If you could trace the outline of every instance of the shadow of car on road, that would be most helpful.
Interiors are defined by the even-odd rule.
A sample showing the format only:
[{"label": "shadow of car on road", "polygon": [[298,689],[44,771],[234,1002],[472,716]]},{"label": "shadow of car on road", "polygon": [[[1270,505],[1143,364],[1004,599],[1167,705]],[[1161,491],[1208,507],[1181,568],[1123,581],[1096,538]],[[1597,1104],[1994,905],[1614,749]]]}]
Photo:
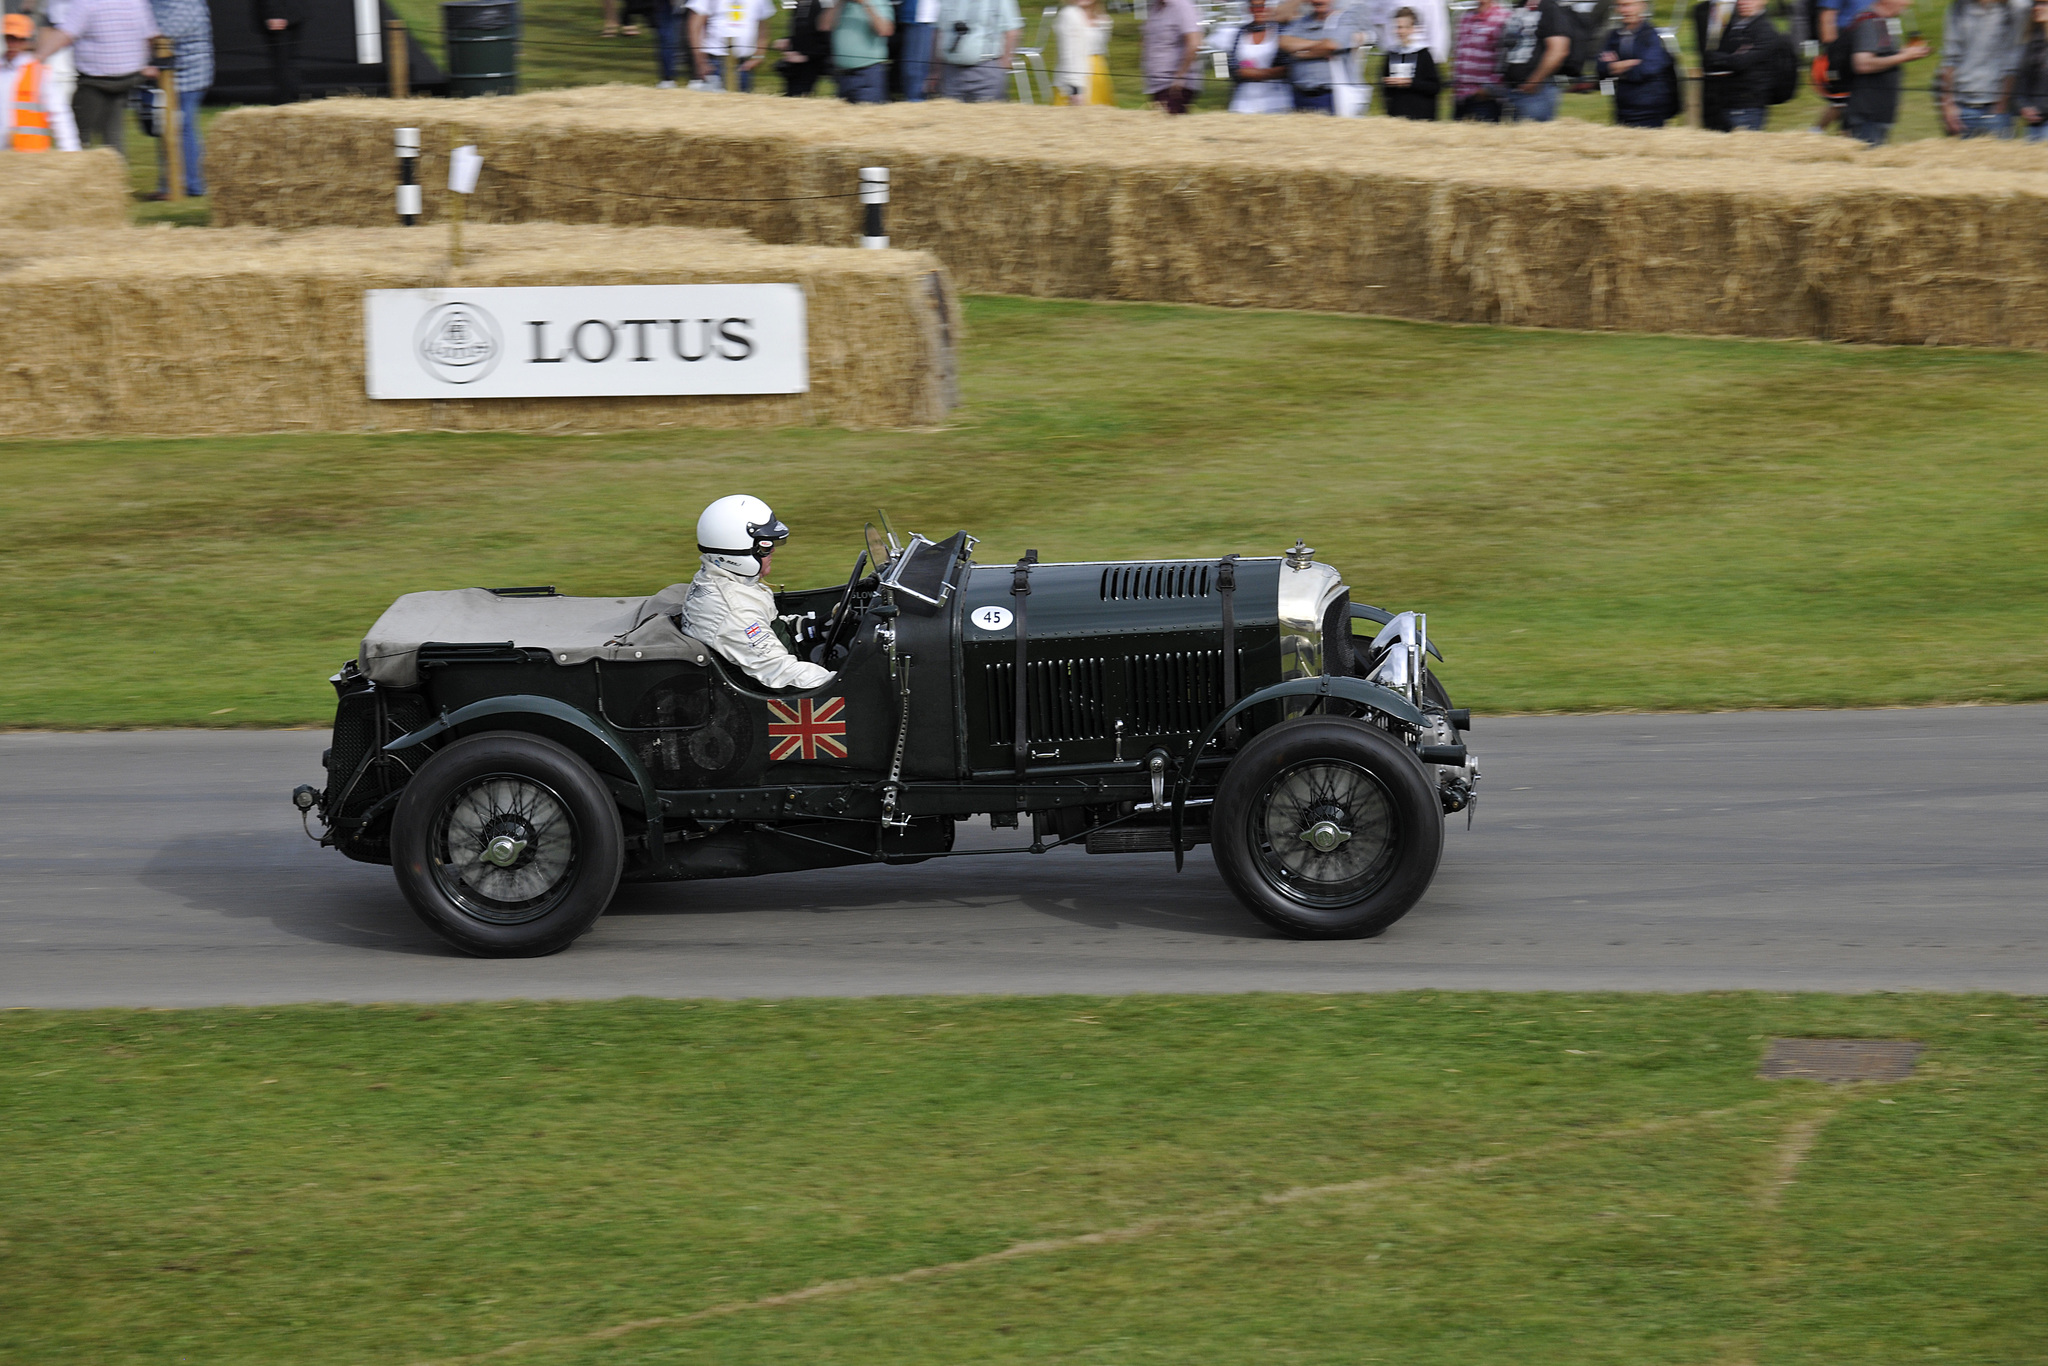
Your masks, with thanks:
[{"label": "shadow of car on road", "polygon": [[[1110,859],[1067,853],[931,860],[917,865],[862,866],[755,877],[622,886],[607,916],[679,915],[704,916],[782,912],[837,917],[885,910],[953,916],[962,911],[1027,912],[1095,930],[1143,929],[1241,939],[1279,937],[1247,913],[1226,888],[1203,850],[1195,851],[1182,874],[1175,876],[1170,856],[1120,856]],[[949,932],[962,927],[949,918]]]},{"label": "shadow of car on road", "polygon": [[[1278,938],[1240,906],[1221,881],[1204,851],[1197,850],[1178,877],[1165,855],[1092,859],[1078,853],[936,860],[923,864],[886,867],[860,866],[748,878],[622,885],[606,917],[772,915],[776,912],[839,918],[895,912],[891,933],[903,932],[902,912],[929,919],[949,935],[973,928],[959,914],[985,911],[1014,928],[1018,912],[1097,931],[1140,930],[1233,939]],[[311,942],[413,956],[462,957],[416,919],[387,868],[352,862],[293,833],[207,833],[176,836],[157,849],[137,875],[139,884],[198,910],[237,920],[265,921],[275,930]]]},{"label": "shadow of car on road", "polygon": [[198,834],[175,837],[160,847],[136,877],[141,886],[182,900],[189,907],[240,920],[265,920],[276,930],[303,940],[390,952],[441,957],[461,957],[414,916],[387,868],[351,862],[294,832],[256,835]]}]

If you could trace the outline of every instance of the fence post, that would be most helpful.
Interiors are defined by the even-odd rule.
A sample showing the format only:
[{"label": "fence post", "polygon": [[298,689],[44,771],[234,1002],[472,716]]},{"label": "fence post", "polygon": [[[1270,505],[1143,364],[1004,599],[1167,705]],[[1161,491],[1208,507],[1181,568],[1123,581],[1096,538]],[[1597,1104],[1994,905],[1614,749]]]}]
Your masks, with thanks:
[{"label": "fence post", "polygon": [[420,133],[418,128],[400,128],[395,131],[395,142],[399,171],[399,181],[396,192],[396,206],[401,225],[415,226],[422,210],[422,190],[416,179],[417,162],[420,155]]},{"label": "fence post", "polygon": [[884,219],[884,208],[890,201],[890,173],[887,167],[868,167],[859,169],[859,184],[860,198],[864,211],[861,244],[862,248],[885,249],[890,245]]},{"label": "fence post", "polygon": [[403,21],[395,18],[387,21],[386,54],[389,94],[394,99],[409,98],[409,48],[406,28]]},{"label": "fence post", "polygon": [[175,48],[171,39],[160,35],[151,39],[152,58],[158,69],[158,85],[163,101],[161,122],[158,131],[164,154],[167,179],[166,193],[169,200],[180,201],[184,199],[185,174],[182,165],[182,144],[180,140],[178,95],[175,68]]}]

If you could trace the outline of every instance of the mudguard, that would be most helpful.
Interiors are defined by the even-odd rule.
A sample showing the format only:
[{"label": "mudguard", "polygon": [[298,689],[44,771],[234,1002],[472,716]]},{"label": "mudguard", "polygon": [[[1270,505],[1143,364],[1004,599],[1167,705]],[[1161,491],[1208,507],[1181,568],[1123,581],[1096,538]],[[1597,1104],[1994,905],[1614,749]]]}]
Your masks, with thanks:
[{"label": "mudguard", "polygon": [[1172,835],[1178,871],[1184,858],[1181,837],[1185,801],[1192,782],[1196,760],[1228,721],[1250,708],[1268,702],[1293,697],[1334,697],[1368,708],[1417,731],[1427,724],[1424,713],[1406,698],[1382,686],[1358,678],[1324,676],[1289,680],[1259,691],[1243,699],[1216,717],[1188,752],[1187,761],[1176,785],[1172,815]]},{"label": "mudguard", "polygon": [[567,703],[546,696],[513,694],[480,700],[439,716],[435,721],[384,746],[384,752],[402,751],[484,719],[522,715],[543,716],[568,725],[590,736],[620,762],[639,788],[646,817],[649,863],[666,862],[662,830],[661,803],[649,773],[639,759],[609,726]]},{"label": "mudguard", "polygon": [[[1350,617],[1355,620],[1367,620],[1383,626],[1394,620],[1397,613],[1366,604],[1352,603],[1350,607]],[[1425,646],[1429,654],[1441,662],[1444,658],[1434,641],[1426,641]]]}]

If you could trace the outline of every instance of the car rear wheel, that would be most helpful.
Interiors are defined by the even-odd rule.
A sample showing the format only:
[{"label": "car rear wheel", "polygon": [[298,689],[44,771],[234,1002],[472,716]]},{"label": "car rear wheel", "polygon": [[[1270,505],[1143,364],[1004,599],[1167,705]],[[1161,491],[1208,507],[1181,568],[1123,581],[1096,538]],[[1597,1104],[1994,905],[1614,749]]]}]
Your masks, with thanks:
[{"label": "car rear wheel", "polygon": [[1413,907],[1433,879],[1443,843],[1441,809],[1424,767],[1409,750],[1367,723],[1338,717],[1306,717],[1283,723],[1254,738],[1227,769],[1214,801],[1212,851],[1226,882],[1253,914],[1291,937],[1307,939],[1359,938],[1379,934]]},{"label": "car rear wheel", "polygon": [[529,735],[493,733],[460,740],[436,754],[408,784],[393,816],[392,861],[401,890],[422,920],[456,947],[480,957],[544,956],[564,949],[592,925],[610,902],[624,867],[623,837],[616,806],[599,778],[581,758],[558,744]]}]

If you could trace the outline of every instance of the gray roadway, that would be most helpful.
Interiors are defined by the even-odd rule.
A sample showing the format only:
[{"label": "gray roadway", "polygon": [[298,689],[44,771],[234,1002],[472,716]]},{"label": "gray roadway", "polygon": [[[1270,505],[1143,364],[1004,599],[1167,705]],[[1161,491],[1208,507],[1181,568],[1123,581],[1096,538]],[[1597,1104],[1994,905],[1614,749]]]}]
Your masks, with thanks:
[{"label": "gray roadway", "polygon": [[[0,1006],[136,1006],[477,998],[1402,989],[1902,989],[2048,991],[2048,706],[1858,712],[1482,719],[1471,737],[1487,779],[1475,828],[1454,819],[1437,883],[1416,910],[1376,941],[1300,944],[1275,938],[1237,907],[1202,849],[1176,877],[1169,856],[1089,856],[1077,850],[624,890],[611,913],[568,953],[542,960],[480,961],[453,955],[412,918],[386,869],[352,864],[305,839],[285,794],[318,774],[321,732],[0,735]],[[974,828],[962,845],[999,837]]]}]

